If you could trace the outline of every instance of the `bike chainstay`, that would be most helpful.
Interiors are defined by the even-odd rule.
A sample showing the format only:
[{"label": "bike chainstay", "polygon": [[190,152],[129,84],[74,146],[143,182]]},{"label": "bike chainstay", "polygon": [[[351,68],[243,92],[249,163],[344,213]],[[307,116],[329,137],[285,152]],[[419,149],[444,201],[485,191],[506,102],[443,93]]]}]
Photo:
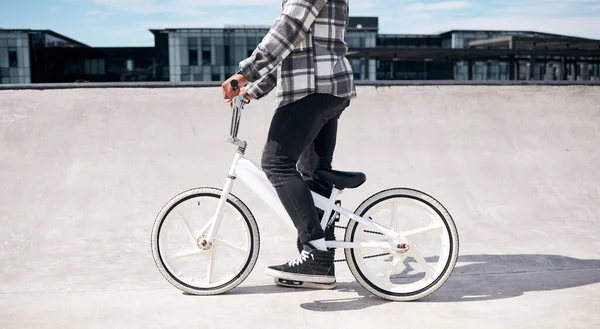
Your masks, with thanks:
[{"label": "bike chainstay", "polygon": [[[332,224],[335,230],[335,228],[343,229],[347,229],[347,226],[345,226],[335,225],[335,223],[339,222],[340,218],[339,214],[336,213],[336,215],[330,221],[328,225],[328,228],[331,228]],[[363,259],[367,259],[386,256],[391,254],[389,253],[381,253],[383,254],[379,254],[368,256],[363,257]],[[364,232],[369,233],[380,235],[384,235],[383,233],[374,231],[367,230],[363,230]],[[342,259],[340,259],[334,260],[334,264],[336,262],[345,262],[346,258]],[[341,201],[337,200],[335,204],[341,205]]]}]

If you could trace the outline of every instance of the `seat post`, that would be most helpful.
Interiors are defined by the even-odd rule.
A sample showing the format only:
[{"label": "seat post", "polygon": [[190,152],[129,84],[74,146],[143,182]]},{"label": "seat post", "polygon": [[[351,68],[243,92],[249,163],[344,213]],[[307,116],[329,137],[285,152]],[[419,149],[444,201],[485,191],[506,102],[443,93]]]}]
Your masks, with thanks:
[{"label": "seat post", "polygon": [[330,195],[330,200],[333,202],[335,202],[340,194],[342,194],[342,190],[341,190],[338,189],[334,186],[332,190],[331,197]]},{"label": "seat post", "polygon": [[[328,209],[324,209],[324,213],[321,222],[322,227],[325,231],[327,225],[329,224],[329,220],[334,209],[330,208]],[[338,196],[342,193],[342,190],[337,189],[334,185],[330,198],[329,199],[333,205],[337,200]]]}]

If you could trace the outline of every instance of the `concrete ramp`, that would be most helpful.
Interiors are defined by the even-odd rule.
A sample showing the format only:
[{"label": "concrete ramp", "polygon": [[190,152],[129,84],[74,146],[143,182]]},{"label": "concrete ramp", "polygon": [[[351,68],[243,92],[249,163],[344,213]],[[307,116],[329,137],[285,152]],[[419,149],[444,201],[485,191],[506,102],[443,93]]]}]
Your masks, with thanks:
[{"label": "concrete ramp", "polygon": [[[216,328],[243,328],[370,327],[402,327],[491,328],[600,328],[600,86],[417,86],[363,87],[358,88],[359,96],[342,116],[334,165],[335,169],[364,171],[369,179],[362,188],[342,194],[343,204],[352,209],[371,194],[389,187],[413,187],[433,195],[449,209],[457,224],[461,239],[460,259],[452,278],[437,293],[417,303],[389,303],[369,295],[356,283],[343,262],[337,268],[340,287],[333,291],[292,291],[275,287],[263,271],[264,266],[295,258],[294,232],[276,220],[271,211],[239,184],[233,192],[248,204],[258,221],[261,234],[261,257],[252,275],[231,293],[210,298],[187,296],[169,285],[154,266],[150,249],[150,231],[157,212],[173,195],[196,186],[223,186],[235,148],[225,142],[229,132],[230,113],[217,88],[17,90],[0,92],[0,328],[181,328],[185,326]],[[271,97],[250,104],[243,114],[240,135],[249,142],[248,157],[259,160],[275,102]]]}]

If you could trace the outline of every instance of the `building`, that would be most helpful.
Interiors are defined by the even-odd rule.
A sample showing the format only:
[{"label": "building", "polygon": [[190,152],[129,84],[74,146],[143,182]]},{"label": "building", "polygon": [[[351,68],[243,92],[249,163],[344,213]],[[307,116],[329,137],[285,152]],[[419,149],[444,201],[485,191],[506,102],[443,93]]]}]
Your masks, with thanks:
[{"label": "building", "polygon": [[357,57],[377,60],[377,80],[538,80],[600,80],[600,40],[589,39],[529,31],[488,31],[455,30],[436,35],[378,35],[377,48],[354,48],[350,50],[349,57]]},{"label": "building", "polygon": [[4,84],[96,82],[143,81],[156,81],[155,47],[109,48],[94,48],[65,36],[49,30],[14,30],[0,29],[0,82]]},{"label": "building", "polygon": [[155,43],[157,63],[164,69],[158,80],[169,81],[223,81],[235,72],[240,61],[248,57],[268,32],[269,27],[237,27],[232,26],[221,29],[204,28],[200,29],[176,29],[150,30],[155,36]]},{"label": "building", "polygon": [[[525,31],[484,31],[456,30],[438,34],[427,35],[379,34],[378,17],[351,17],[346,40],[349,46],[348,55],[357,80],[573,80],[600,80],[600,41],[545,33]],[[169,71],[162,76],[171,81],[222,81],[235,72],[238,63],[249,55],[268,31],[269,27],[228,26],[222,29],[175,29],[153,30],[157,52],[162,54],[161,63]]]},{"label": "building", "polygon": [[[155,42],[157,63],[164,68],[164,72],[159,76],[157,80],[168,81],[223,81],[233,74],[237,69],[239,62],[251,55],[253,51],[269,31],[269,26],[232,26],[222,28],[191,28],[155,29],[151,30],[155,37]],[[346,39],[350,47],[364,48],[376,47],[378,26],[378,17],[353,17],[350,21]],[[351,63],[355,73],[355,78],[359,80],[373,80],[377,78],[376,71],[377,59],[368,60],[370,70],[363,69],[367,62],[360,59],[352,59]]]},{"label": "building", "polygon": [[29,35],[28,33],[22,31],[12,30],[4,30],[0,29],[0,83],[5,84],[25,84],[31,82],[30,56]]},{"label": "building", "polygon": [[[455,30],[439,34],[412,35],[402,34],[379,34],[378,17],[351,17],[346,38],[349,48],[348,57],[353,68],[356,80],[543,80],[600,80],[600,40],[596,40],[530,31],[489,31]],[[151,29],[155,39],[155,47],[121,48],[94,48],[49,30],[0,30],[0,83],[98,82],[143,81],[223,81],[235,72],[240,61],[248,57],[268,32],[270,26],[227,26],[223,28],[194,28]]]}]

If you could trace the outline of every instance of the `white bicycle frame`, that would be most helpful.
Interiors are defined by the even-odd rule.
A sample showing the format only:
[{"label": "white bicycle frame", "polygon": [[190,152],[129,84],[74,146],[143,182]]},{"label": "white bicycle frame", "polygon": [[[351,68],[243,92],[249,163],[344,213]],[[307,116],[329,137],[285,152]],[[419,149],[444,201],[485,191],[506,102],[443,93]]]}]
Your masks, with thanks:
[{"label": "white bicycle frame", "polygon": [[[276,213],[281,220],[295,231],[292,220],[282,204],[274,188],[262,170],[260,166],[245,157],[246,142],[237,138],[241,113],[246,101],[242,96],[233,98],[231,132],[229,142],[239,147],[230,168],[226,182],[215,213],[212,219],[202,228],[202,232],[206,232],[206,241],[211,242],[220,225],[225,204],[232,189],[234,181],[238,178],[246,185]],[[364,242],[348,242],[333,240],[325,241],[328,248],[367,248],[398,249],[396,245],[405,241],[402,235],[363,217],[359,216],[335,203],[341,191],[334,187],[330,198],[328,199],[316,193],[311,191],[316,207],[323,210],[324,214],[321,220],[321,227],[325,229],[332,211],[337,212],[342,216],[359,222],[371,229],[389,237],[390,241]]]}]

